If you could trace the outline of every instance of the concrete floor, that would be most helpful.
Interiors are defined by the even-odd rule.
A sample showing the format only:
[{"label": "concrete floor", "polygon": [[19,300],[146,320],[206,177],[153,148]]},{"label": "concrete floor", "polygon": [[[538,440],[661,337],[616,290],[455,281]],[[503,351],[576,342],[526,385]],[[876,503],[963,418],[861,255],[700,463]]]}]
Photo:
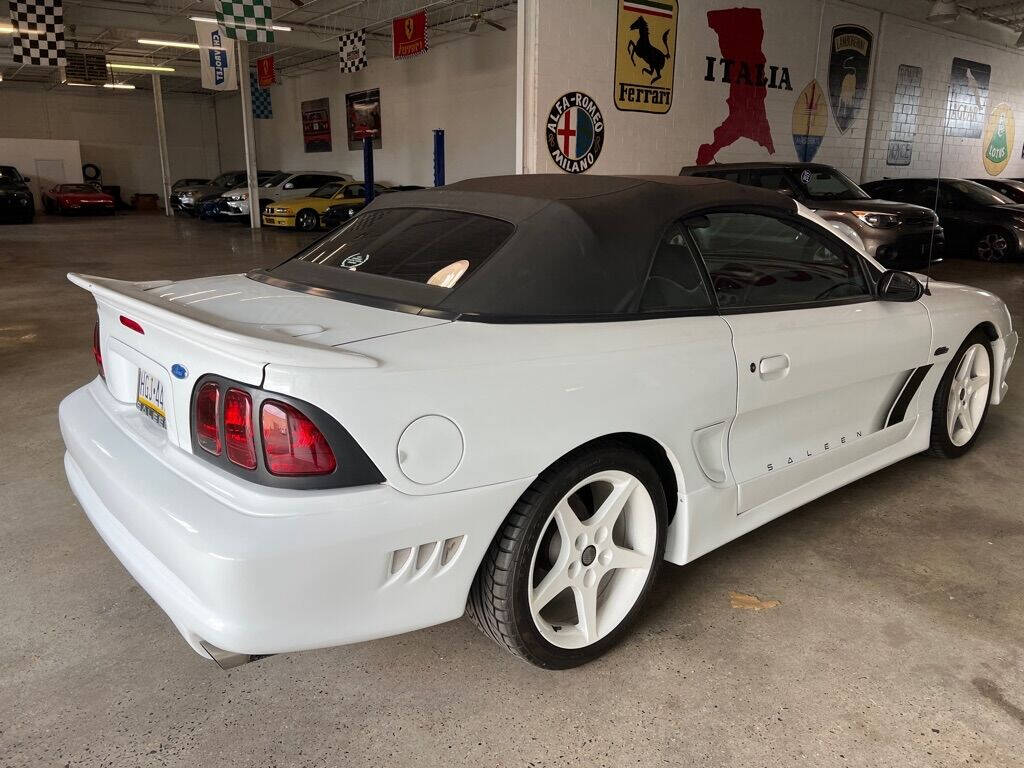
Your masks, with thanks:
[{"label": "concrete floor", "polygon": [[[179,278],[241,270],[286,256],[309,237],[275,231],[254,238],[242,227],[127,214],[113,219],[58,220],[43,217],[33,226],[0,226],[0,413],[4,413],[0,464],[0,766],[418,766],[881,766],[1024,765],[1024,449],[1024,365],[1013,372],[1009,402],[992,411],[979,446],[959,462],[916,457],[819,500],[687,566],[666,568],[652,604],[628,640],[598,663],[565,673],[543,672],[510,658],[463,620],[394,638],[315,652],[278,656],[225,674],[193,653],[96,535],[66,486],[55,410],[61,397],[96,375],[90,349],[94,312],[92,298],[62,279],[67,270],[136,279]],[[1010,301],[1018,328],[1024,325],[1024,265],[997,266],[949,260],[935,275],[991,288]],[[730,607],[730,590],[781,601],[780,606],[758,612]]]}]

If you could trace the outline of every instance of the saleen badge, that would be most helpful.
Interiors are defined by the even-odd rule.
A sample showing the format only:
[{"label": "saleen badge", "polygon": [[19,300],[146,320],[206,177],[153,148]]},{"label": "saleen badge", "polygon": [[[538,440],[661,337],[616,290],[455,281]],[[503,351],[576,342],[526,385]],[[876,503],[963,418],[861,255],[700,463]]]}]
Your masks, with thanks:
[{"label": "saleen badge", "polygon": [[347,257],[341,263],[342,267],[354,270],[366,263],[370,259],[368,254],[357,253]]}]

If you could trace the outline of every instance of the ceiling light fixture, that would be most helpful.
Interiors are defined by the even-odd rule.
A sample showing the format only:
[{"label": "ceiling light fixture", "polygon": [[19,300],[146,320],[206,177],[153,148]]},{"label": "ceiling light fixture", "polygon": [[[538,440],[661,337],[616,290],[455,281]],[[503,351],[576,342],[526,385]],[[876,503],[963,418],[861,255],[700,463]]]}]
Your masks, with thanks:
[{"label": "ceiling light fixture", "polygon": [[72,82],[66,82],[65,85],[72,87],[98,87],[94,84],[84,83]]},{"label": "ceiling light fixture", "polygon": [[928,22],[943,24],[954,23],[958,18],[960,13],[958,3],[953,0],[936,0],[927,18]]},{"label": "ceiling light fixture", "polygon": [[199,49],[200,47],[198,43],[194,43],[181,41],[170,41],[154,39],[137,39],[138,44],[166,47],[170,47],[192,49]]},{"label": "ceiling light fixture", "polygon": [[108,69],[117,70],[144,71],[149,72],[175,72],[174,68],[170,67],[150,65],[143,65],[123,63],[107,63]]},{"label": "ceiling light fixture", "polygon": [[130,84],[122,83],[105,83],[103,86],[104,88],[113,89],[134,90],[135,86]]},{"label": "ceiling light fixture", "polygon": [[[214,18],[195,16],[190,16],[189,19],[193,21],[202,23],[219,24],[219,22]],[[283,25],[272,25],[272,29],[276,31],[283,31],[288,32],[292,31],[292,27]],[[254,24],[252,28],[256,28]]]}]

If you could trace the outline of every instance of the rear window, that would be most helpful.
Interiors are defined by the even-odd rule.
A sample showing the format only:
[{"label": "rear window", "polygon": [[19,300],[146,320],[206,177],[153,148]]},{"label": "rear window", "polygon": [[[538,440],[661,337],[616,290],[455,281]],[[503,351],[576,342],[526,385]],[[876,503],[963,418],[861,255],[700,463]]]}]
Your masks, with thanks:
[{"label": "rear window", "polygon": [[408,208],[391,208],[359,214],[348,223],[300,253],[289,262],[303,262],[346,272],[378,276],[450,290],[486,262],[490,257],[513,232],[513,224],[483,216],[454,211]]}]

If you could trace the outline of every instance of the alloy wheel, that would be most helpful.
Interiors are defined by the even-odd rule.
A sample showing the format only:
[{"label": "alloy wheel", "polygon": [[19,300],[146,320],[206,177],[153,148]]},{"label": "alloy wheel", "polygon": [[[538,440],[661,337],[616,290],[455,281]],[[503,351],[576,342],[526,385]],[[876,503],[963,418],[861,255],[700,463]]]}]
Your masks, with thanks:
[{"label": "alloy wheel", "polygon": [[297,223],[298,228],[304,231],[311,231],[317,228],[318,224],[318,218],[316,214],[310,211],[303,211],[298,214]]},{"label": "alloy wheel", "polygon": [[984,261],[993,262],[1006,260],[1009,252],[1009,244],[1006,238],[1002,235],[998,233],[989,233],[981,238],[976,244],[975,251],[978,259]]},{"label": "alloy wheel", "polygon": [[607,470],[591,475],[572,488],[553,509],[538,539],[531,560],[529,606],[534,623],[545,640],[562,649],[582,648],[597,642],[615,629],[629,613],[642,594],[653,564],[658,536],[657,514],[653,500],[645,485],[631,474],[618,470]]},{"label": "alloy wheel", "polygon": [[953,377],[947,401],[947,432],[952,443],[958,447],[965,445],[972,439],[985,412],[991,386],[991,368],[988,354],[982,344],[976,342],[966,350]]}]

